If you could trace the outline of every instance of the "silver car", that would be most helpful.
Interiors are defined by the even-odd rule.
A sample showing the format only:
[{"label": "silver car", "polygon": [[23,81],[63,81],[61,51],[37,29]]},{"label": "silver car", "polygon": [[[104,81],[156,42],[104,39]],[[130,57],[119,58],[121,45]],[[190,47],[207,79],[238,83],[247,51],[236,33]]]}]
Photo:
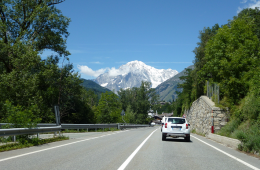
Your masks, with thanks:
[{"label": "silver car", "polygon": [[186,141],[190,141],[190,129],[189,124],[185,118],[177,117],[165,117],[165,122],[163,126],[162,127],[162,141],[166,140],[166,137],[174,137],[172,138],[184,137],[184,138]]}]

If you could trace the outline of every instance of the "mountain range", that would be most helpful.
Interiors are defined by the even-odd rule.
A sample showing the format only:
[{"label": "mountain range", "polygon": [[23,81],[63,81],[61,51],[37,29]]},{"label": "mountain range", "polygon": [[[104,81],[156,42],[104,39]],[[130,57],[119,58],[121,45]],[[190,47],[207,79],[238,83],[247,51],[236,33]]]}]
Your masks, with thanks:
[{"label": "mountain range", "polygon": [[158,85],[179,73],[178,72],[178,71],[170,69],[164,70],[166,69],[157,69],[153,67],[149,66],[144,63],[140,61],[135,60],[135,61],[128,62],[127,64],[121,66],[117,69],[111,70],[105,73],[100,75],[95,79],[93,81],[97,83],[103,87],[107,88],[112,91],[116,93],[122,88],[122,89],[126,89],[134,87],[138,87],[140,86],[142,81],[146,81],[151,82],[152,86],[152,88],[156,88]]},{"label": "mountain range", "polygon": [[83,83],[80,84],[87,90],[93,90],[98,97],[99,98],[101,97],[101,93],[105,93],[107,91],[111,91],[108,89],[103,87],[96,83],[91,80],[87,80],[82,78],[81,80],[83,80]]},{"label": "mountain range", "polygon": [[[181,91],[182,90],[177,88],[178,84],[183,82],[184,81],[180,80],[180,77],[185,75],[185,68],[184,70],[173,77],[165,81],[156,87],[156,91],[159,95],[160,97],[160,101],[169,101],[174,99],[175,100],[177,96],[176,92],[179,91]],[[190,65],[192,66],[187,67],[187,69],[194,69],[194,65]]]}]

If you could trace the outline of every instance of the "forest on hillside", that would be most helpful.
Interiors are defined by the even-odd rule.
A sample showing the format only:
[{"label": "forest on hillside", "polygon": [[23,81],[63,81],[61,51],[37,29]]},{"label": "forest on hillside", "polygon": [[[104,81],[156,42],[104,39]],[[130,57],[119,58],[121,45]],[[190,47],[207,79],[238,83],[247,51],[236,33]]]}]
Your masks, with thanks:
[{"label": "forest on hillside", "polygon": [[236,16],[226,24],[221,26],[217,24],[211,27],[205,27],[199,34],[199,41],[194,51],[195,56],[194,65],[194,70],[186,69],[185,75],[180,78],[185,82],[178,86],[184,90],[178,94],[178,98],[170,106],[174,113],[179,116],[183,114],[185,110],[190,108],[192,102],[201,96],[206,94],[206,82],[219,85],[220,91],[220,99],[219,104],[213,95],[213,99],[218,107],[225,109],[229,109],[231,121],[225,126],[221,130],[218,134],[236,138],[243,142],[239,149],[250,152],[260,152],[260,12],[259,8],[252,9],[248,8],[243,10]]}]

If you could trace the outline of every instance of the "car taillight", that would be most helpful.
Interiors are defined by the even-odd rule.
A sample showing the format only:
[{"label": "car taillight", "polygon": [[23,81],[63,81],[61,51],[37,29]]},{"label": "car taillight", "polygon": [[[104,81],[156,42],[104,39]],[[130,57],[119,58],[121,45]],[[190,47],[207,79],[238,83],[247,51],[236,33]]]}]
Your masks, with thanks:
[{"label": "car taillight", "polygon": [[167,123],[165,123],[165,128],[167,128]]},{"label": "car taillight", "polygon": [[188,129],[188,124],[186,124],[186,129]]}]

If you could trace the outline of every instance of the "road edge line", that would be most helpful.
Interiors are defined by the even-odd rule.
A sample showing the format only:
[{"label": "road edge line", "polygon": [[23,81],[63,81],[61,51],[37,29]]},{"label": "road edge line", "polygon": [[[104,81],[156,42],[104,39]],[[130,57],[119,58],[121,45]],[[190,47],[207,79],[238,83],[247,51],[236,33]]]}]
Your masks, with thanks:
[{"label": "road edge line", "polygon": [[191,134],[192,137],[209,146],[226,155],[245,165],[255,170],[260,170],[260,169],[259,169],[256,167],[238,158],[230,154],[225,152],[220,149],[219,149],[216,147],[212,145],[211,145],[204,141],[192,135]]},{"label": "road edge line", "polygon": [[73,144],[82,142],[95,139],[111,135],[120,133],[130,131],[128,130],[124,130],[126,131],[121,131],[110,134],[108,134],[96,137],[90,138],[85,139],[69,143],[65,144],[52,147],[44,149],[31,152],[30,152],[23,154],[18,155],[6,158],[0,159],[0,162],[6,161],[12,159],[13,159],[24,156],[29,155],[36,153],[37,153],[53,149],[59,148],[65,146],[71,145]]}]

